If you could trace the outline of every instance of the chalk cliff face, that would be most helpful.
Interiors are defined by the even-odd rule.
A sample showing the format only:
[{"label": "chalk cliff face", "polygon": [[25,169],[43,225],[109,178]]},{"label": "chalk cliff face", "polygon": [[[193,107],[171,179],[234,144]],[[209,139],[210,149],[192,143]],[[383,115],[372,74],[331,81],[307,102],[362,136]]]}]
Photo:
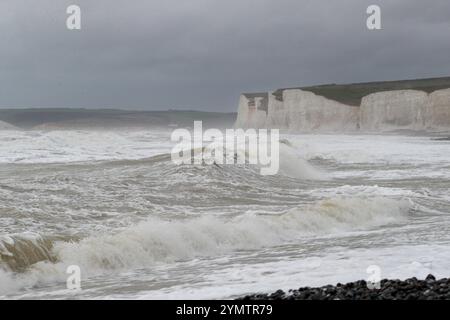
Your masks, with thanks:
[{"label": "chalk cliff face", "polygon": [[391,131],[400,129],[417,130],[430,130],[439,131],[450,130],[450,89],[443,89],[429,93],[418,90],[395,90],[372,93],[362,97],[360,106],[351,106],[302,89],[285,89],[281,92],[271,93],[245,94],[241,95],[237,120],[235,126],[242,128],[275,128],[288,130],[294,132],[352,132],[356,131],[369,132]]},{"label": "chalk cliff face", "polygon": [[243,95],[241,95],[239,101],[238,109],[237,114],[237,119],[235,123],[235,127],[240,128],[245,128],[249,126],[249,119],[248,115],[250,111],[249,110],[248,102],[247,98]]},{"label": "chalk cliff face", "polygon": [[362,131],[385,131],[398,129],[425,130],[425,117],[428,95],[426,92],[414,90],[396,90],[376,93],[363,97],[360,108],[360,126]]},{"label": "chalk cliff face", "polygon": [[268,94],[267,101],[267,108],[265,108],[263,97],[252,97],[247,94],[241,95],[238,110],[238,117],[235,126],[242,128],[271,128],[286,129],[292,131],[302,132],[319,131],[325,132],[344,131],[354,131],[358,129],[359,107],[350,106],[334,101],[307,91],[296,89],[289,89],[282,92],[282,100],[277,99],[273,94]]},{"label": "chalk cliff face", "polygon": [[235,126],[241,128],[264,128],[266,124],[268,105],[268,93],[262,93],[260,94],[242,94],[240,97],[237,120]]},{"label": "chalk cliff face", "polygon": [[288,129],[292,131],[304,132],[317,131],[327,132],[344,131],[354,131],[358,129],[358,122],[359,112],[358,108],[340,103],[315,94],[314,93],[298,89],[284,90],[283,95],[284,108],[287,110],[288,118]]},{"label": "chalk cliff face", "polygon": [[287,109],[282,101],[277,99],[274,95],[269,93],[268,103],[267,126],[269,128],[278,128],[287,129],[289,126],[289,115]]},{"label": "chalk cliff face", "polygon": [[425,115],[425,120],[427,129],[440,130],[450,129],[450,89],[443,89],[431,93],[428,98],[427,105],[427,111]]}]

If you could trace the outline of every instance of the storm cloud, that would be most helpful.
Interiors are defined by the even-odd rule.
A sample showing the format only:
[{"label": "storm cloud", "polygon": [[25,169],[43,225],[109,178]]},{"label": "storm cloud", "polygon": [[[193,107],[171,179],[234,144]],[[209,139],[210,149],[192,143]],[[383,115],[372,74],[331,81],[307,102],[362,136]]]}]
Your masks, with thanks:
[{"label": "storm cloud", "polygon": [[[239,94],[243,92],[262,91],[285,87],[319,84],[450,76],[450,2],[446,0],[425,1],[413,0],[343,0],[339,1],[307,0],[163,0],[70,0],[1,0],[0,8],[0,107],[73,107],[159,110],[170,109],[192,109],[231,112],[235,111]],[[371,31],[366,28],[366,8],[371,4],[380,5],[382,12],[382,30]],[[66,8],[72,4],[80,5],[82,13],[82,30],[69,31],[66,27]]]}]

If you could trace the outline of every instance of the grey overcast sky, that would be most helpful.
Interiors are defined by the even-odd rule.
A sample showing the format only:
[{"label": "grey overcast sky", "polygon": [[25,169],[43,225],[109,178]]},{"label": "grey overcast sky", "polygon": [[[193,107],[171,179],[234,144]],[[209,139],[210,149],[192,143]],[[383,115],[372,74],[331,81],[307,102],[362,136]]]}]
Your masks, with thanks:
[{"label": "grey overcast sky", "polygon": [[[240,92],[264,91],[279,88],[305,85],[446,76],[450,75],[450,1],[445,0],[235,0],[34,0],[0,0],[0,108],[17,107],[83,107],[161,110],[166,109],[191,109],[232,112],[236,110]],[[80,5],[82,12],[82,30],[69,32],[66,27],[66,7],[72,4]],[[366,27],[366,10],[369,4],[378,4],[382,11],[382,31],[369,31]]]}]

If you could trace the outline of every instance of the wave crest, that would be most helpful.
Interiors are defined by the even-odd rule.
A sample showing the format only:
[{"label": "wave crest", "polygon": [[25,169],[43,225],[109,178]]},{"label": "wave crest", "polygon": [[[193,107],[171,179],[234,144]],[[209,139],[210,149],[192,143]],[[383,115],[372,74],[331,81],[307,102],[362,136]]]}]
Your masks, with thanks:
[{"label": "wave crest", "polygon": [[35,263],[43,260],[56,261],[55,257],[51,254],[52,246],[52,241],[34,233],[24,233],[22,234],[17,234],[0,237],[0,266],[15,271],[24,271],[26,268]]},{"label": "wave crest", "polygon": [[265,215],[249,213],[233,218],[210,216],[173,221],[151,219],[117,233],[85,238],[77,242],[55,242],[53,252],[59,262],[67,265],[76,264],[87,270],[93,271],[144,267],[159,262],[172,262],[196,257],[217,255],[236,250],[247,250],[286,243],[308,235],[333,233],[365,229],[396,222],[405,218],[413,204],[407,200],[395,200],[382,197],[376,198],[335,198],[321,201],[303,208],[296,208],[277,215]]},{"label": "wave crest", "polygon": [[10,271],[23,271],[19,273],[6,272],[0,268],[0,280],[5,286],[1,291],[15,291],[20,287],[66,279],[66,268],[71,265],[77,265],[81,268],[83,275],[88,277],[105,273],[147,267],[160,263],[167,263],[203,257],[213,257],[240,250],[249,250],[291,243],[308,236],[361,230],[398,222],[406,218],[413,204],[409,199],[397,200],[384,197],[357,197],[347,198],[332,198],[277,214],[246,213],[236,217],[210,216],[172,220],[153,218],[113,234],[106,234],[84,238],[80,240],[50,240],[36,234],[16,235],[1,238],[0,245],[1,263],[6,263]]}]

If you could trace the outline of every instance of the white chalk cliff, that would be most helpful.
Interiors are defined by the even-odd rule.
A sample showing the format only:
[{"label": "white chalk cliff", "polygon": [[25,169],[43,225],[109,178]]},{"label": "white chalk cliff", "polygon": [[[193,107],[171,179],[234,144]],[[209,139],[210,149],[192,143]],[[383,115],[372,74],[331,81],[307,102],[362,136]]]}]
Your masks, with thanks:
[{"label": "white chalk cliff", "polygon": [[299,89],[284,89],[281,94],[269,93],[243,94],[240,98],[237,120],[235,126],[241,128],[274,128],[283,129],[294,132],[353,132],[359,130],[365,132],[371,132],[388,131],[401,129],[416,130],[450,130],[450,89],[437,90],[429,94],[423,91],[415,90],[398,90],[377,92],[362,97],[360,106],[353,106],[338,102],[316,94],[312,92]]},{"label": "white chalk cliff", "polygon": [[363,97],[360,108],[360,127],[362,131],[384,131],[400,129],[422,130],[425,129],[425,121],[424,116],[426,112],[426,108],[428,99],[428,95],[426,92],[414,90],[397,90],[393,91],[379,92]]},{"label": "white chalk cliff", "polygon": [[434,130],[448,130],[450,127],[450,89],[444,89],[435,91],[429,94],[427,103],[426,107],[425,120],[426,128]]},{"label": "white chalk cliff", "polygon": [[292,131],[308,131],[327,131],[331,132],[338,131],[354,131],[358,129],[359,108],[343,104],[333,100],[328,99],[310,92],[297,89],[283,90],[283,95],[284,107],[287,113],[287,128]]},{"label": "white chalk cliff", "polygon": [[238,110],[238,114],[235,126],[241,128],[264,128],[267,123],[267,107],[268,103],[267,101],[268,97],[268,93],[263,93],[259,94],[258,93],[254,94],[242,94],[240,98]]}]

